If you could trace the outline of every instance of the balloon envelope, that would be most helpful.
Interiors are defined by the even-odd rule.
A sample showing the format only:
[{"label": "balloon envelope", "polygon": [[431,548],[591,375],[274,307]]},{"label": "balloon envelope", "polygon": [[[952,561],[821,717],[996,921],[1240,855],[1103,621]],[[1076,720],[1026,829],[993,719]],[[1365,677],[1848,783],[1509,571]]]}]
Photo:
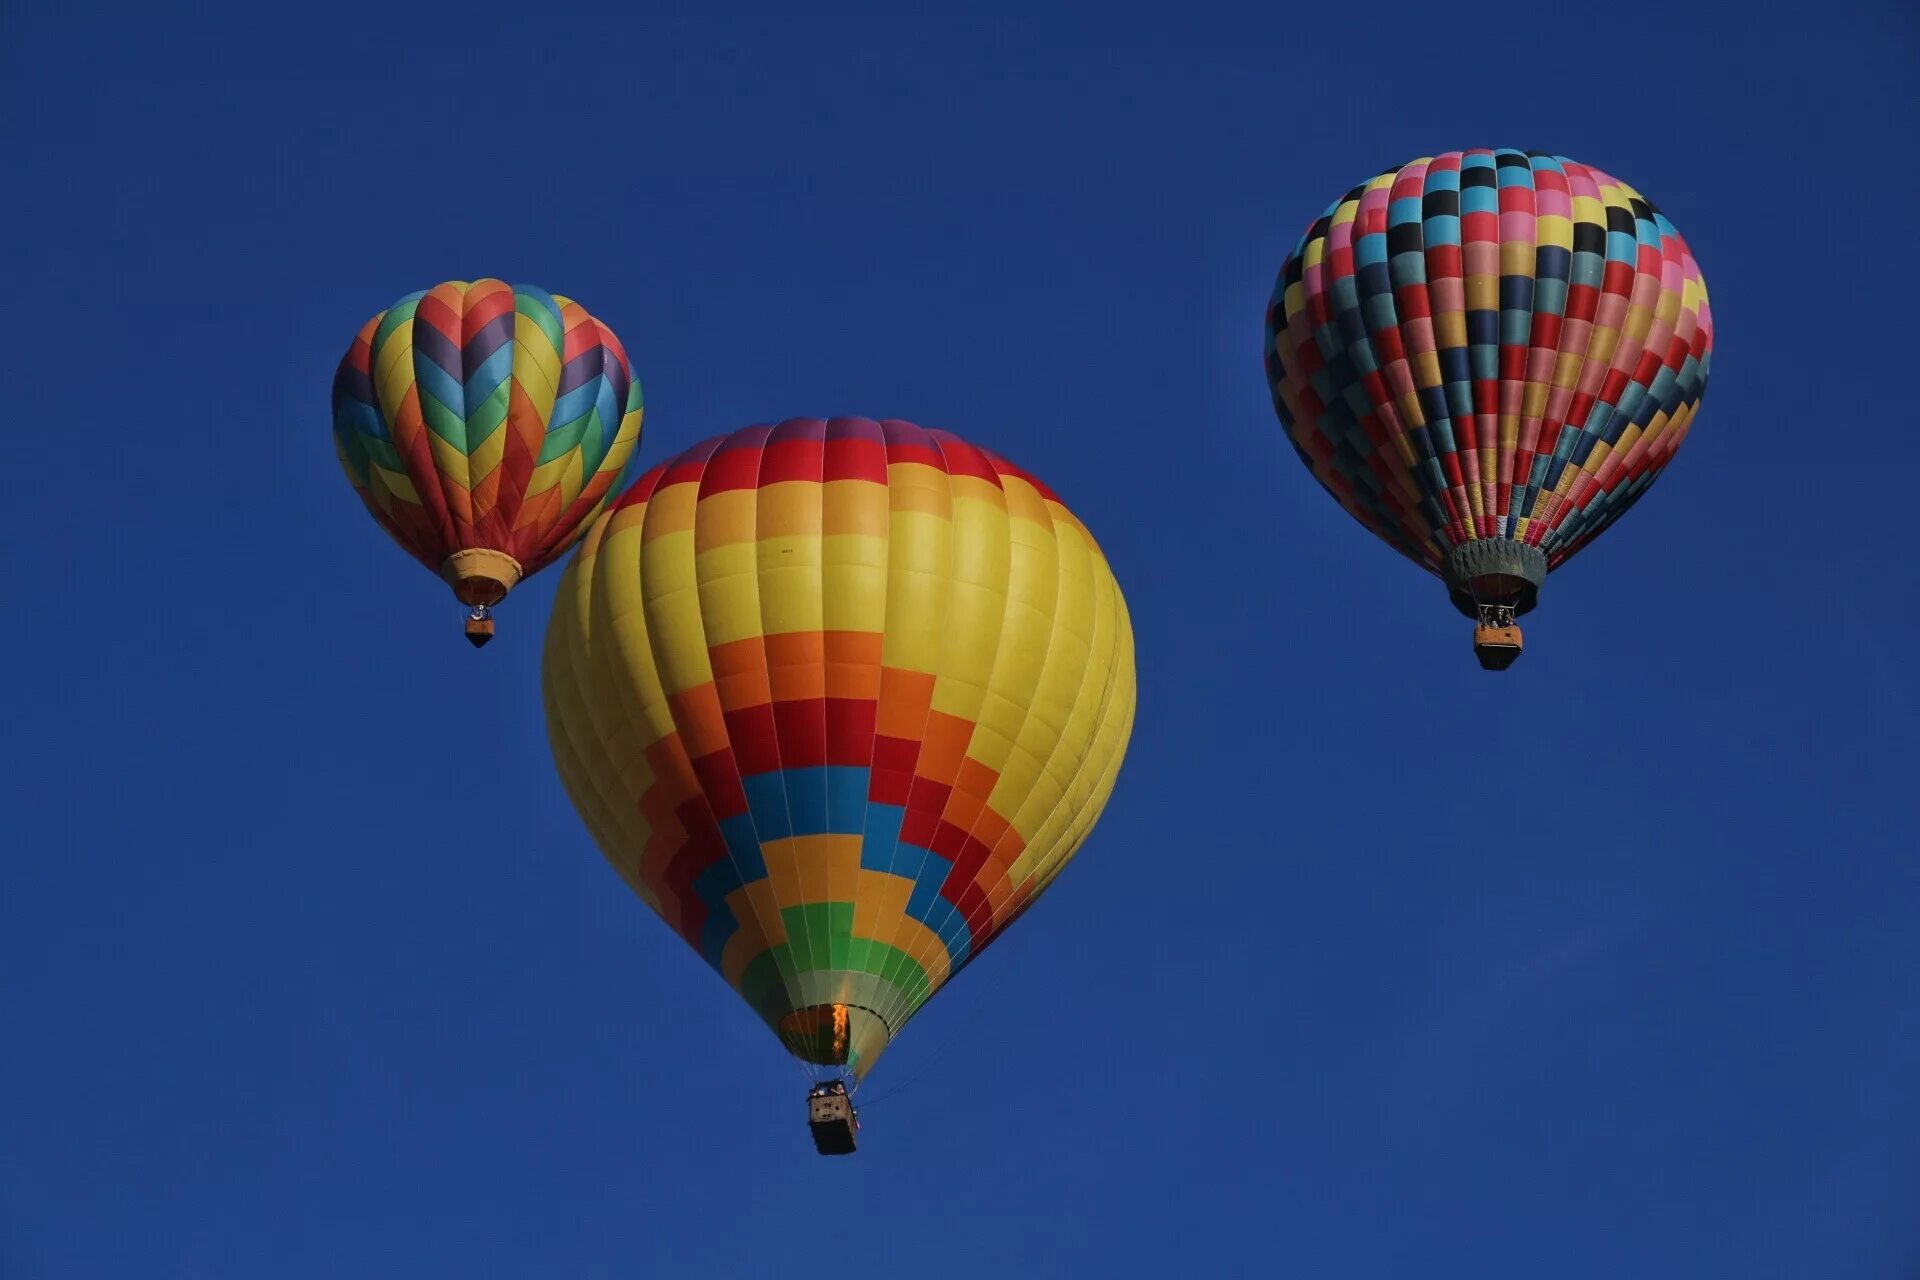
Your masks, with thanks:
[{"label": "balloon envelope", "polygon": [[447,283],[406,297],[366,322],[338,368],[333,391],[335,445],[344,472],[374,518],[416,559],[446,579],[464,604],[494,605],[520,580],[561,555],[603,506],[640,438],[642,390],[615,335],[576,302],[530,286],[482,280]]},{"label": "balloon envelope", "polygon": [[1094,541],[1049,489],[1016,466],[945,433],[898,421],[793,419],[709,440],[646,473],[589,532],[562,578],[548,635],[543,679],[551,744],[565,786],[607,858],[635,892],[717,970],[800,1059],[864,1073],[916,1010],[1051,885],[1103,810],[1130,734],[1135,692],[1131,625],[1119,587]]},{"label": "balloon envelope", "polygon": [[1549,570],[1565,562],[1629,509],[1658,478],[1686,436],[1708,379],[1713,327],[1703,278],[1684,241],[1664,215],[1631,187],[1589,166],[1542,153],[1477,149],[1415,160],[1348,192],[1312,224],[1282,268],[1267,314],[1266,363],[1274,405],[1301,458],[1347,511],[1408,558],[1443,577],[1464,613],[1496,583],[1524,613]]}]

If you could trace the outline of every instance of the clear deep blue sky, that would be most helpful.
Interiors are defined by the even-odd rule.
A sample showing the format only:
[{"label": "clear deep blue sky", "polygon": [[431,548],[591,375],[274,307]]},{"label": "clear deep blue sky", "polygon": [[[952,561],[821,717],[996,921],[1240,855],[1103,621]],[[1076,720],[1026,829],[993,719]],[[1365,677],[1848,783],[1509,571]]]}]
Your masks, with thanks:
[{"label": "clear deep blue sky", "polygon": [[[1920,807],[1916,797],[1911,357],[1920,27],[1903,5],[1717,17],[1705,6],[1170,6],[928,18],[531,7],[20,4],[0,12],[9,510],[0,954],[0,1267],[4,1280],[869,1275],[1906,1279],[1920,1272]],[[356,326],[404,292],[482,274],[578,296],[621,334],[647,387],[647,462],[714,432],[791,415],[897,415],[973,437],[1045,476],[1101,538],[1133,606],[1141,714],[1111,808],[1054,894],[929,1007],[875,1074],[859,1157],[820,1161],[801,1128],[801,1076],[748,1011],[606,869],[561,792],[546,750],[536,671],[553,573],[517,592],[484,654],[459,642],[457,607],[362,514],[332,460],[327,389]],[[1329,199],[1391,163],[1464,145],[1545,148],[1600,166],[1648,192],[1687,235],[1711,286],[1719,339],[1704,411],[1674,467],[1632,515],[1549,583],[1515,670],[1482,674],[1441,588],[1353,524],[1300,468],[1272,416],[1260,362],[1262,310],[1279,262]]]}]

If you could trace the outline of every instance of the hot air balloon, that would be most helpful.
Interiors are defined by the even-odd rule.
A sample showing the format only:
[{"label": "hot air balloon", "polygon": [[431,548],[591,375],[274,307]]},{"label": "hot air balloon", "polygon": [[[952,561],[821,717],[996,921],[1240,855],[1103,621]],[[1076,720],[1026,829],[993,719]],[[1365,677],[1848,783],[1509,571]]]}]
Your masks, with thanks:
[{"label": "hot air balloon", "polygon": [[492,610],[518,582],[564,553],[603,506],[640,439],[642,391],[616,336],[575,301],[529,286],[490,280],[448,282],[406,297],[365,323],[337,370],[333,390],[334,437],[341,466],[370,513],[403,548],[445,580],[469,611],[465,633],[477,648],[493,637]]},{"label": "hot air balloon", "polygon": [[[1079,849],[1108,800],[1129,736],[1136,702],[1132,634],[1123,595],[1093,538],[1050,489],[1023,470],[952,435],[899,421],[793,419],[713,438],[646,472],[587,533],[559,585],[544,655],[544,694],[551,745],[564,786],[607,859],[635,893],[713,967],[798,1059],[856,1085],[924,1003],[1035,902]],[[822,1152],[852,1150],[852,1107],[838,1078],[810,1095],[810,1119]]]},{"label": "hot air balloon", "polygon": [[1276,411],[1302,460],[1348,512],[1405,556],[1442,578],[1457,609],[1476,622],[1475,649],[1484,668],[1505,669],[1521,652],[1516,618],[1533,608],[1544,579],[1626,512],[1657,479],[1682,443],[1701,401],[1711,364],[1712,320],[1702,274],[1674,225],[1636,190],[1590,166],[1538,152],[1472,150],[1416,160],[1349,191],[1312,224],[1282,268],[1267,312],[1265,362]]}]

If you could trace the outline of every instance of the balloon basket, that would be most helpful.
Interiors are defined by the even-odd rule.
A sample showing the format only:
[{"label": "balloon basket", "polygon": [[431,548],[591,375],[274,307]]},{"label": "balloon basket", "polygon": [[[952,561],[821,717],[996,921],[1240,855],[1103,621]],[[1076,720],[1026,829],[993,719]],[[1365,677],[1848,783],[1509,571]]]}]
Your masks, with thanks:
[{"label": "balloon basket", "polygon": [[1476,626],[1473,646],[1475,655],[1483,669],[1496,671],[1505,670],[1513,664],[1521,654],[1523,645],[1521,629],[1516,625],[1492,626],[1483,624]]},{"label": "balloon basket", "polygon": [[857,1112],[843,1083],[836,1081],[829,1084],[816,1086],[808,1094],[809,1128],[818,1153],[822,1155],[849,1155],[856,1151],[858,1123]]},{"label": "balloon basket", "polygon": [[465,624],[465,635],[471,645],[477,649],[485,646],[495,635],[495,625],[489,610],[477,608],[468,617]]}]

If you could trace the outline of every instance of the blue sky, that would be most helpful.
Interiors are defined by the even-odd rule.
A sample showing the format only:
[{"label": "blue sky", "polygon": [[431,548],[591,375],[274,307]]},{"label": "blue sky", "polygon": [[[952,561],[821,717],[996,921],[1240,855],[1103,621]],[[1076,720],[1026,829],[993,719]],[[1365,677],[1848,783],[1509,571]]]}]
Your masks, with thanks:
[{"label": "blue sky", "polygon": [[[12,299],[1,315],[14,446],[0,796],[8,816],[0,940],[0,1277],[113,1278],[1228,1275],[1902,1280],[1920,1271],[1920,829],[1907,394],[1920,28],[1900,5],[1747,14],[1499,5],[1018,8],[931,16],[535,6],[92,6],[28,1],[0,12],[0,100]],[[1142,710],[1111,808],[1054,895],[932,1004],[873,1077],[860,1156],[821,1162],[800,1128],[800,1076],[748,1010],[606,870],[562,794],[546,752],[536,669],[552,574],[518,591],[484,655],[459,643],[456,607],[361,514],[330,455],[331,369],[366,316],[413,288],[488,273],[573,294],[618,330],[647,388],[647,461],[723,429],[793,415],[901,416],[977,439],[1047,478],[1101,538],[1134,609]],[[1517,668],[1483,675],[1440,586],[1369,537],[1316,488],[1278,432],[1260,368],[1261,313],[1278,264],[1328,199],[1389,164],[1463,145],[1546,148],[1618,173],[1670,213],[1705,269],[1719,334],[1706,407],[1676,464],[1628,518],[1548,584]]]}]

